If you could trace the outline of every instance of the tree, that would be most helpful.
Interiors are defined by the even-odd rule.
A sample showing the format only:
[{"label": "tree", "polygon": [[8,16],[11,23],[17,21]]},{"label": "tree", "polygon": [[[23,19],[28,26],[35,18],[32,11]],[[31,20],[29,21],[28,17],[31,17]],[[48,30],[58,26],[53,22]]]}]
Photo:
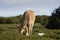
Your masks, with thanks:
[{"label": "tree", "polygon": [[53,11],[48,24],[47,27],[47,28],[56,29],[60,29],[60,7],[59,7]]}]

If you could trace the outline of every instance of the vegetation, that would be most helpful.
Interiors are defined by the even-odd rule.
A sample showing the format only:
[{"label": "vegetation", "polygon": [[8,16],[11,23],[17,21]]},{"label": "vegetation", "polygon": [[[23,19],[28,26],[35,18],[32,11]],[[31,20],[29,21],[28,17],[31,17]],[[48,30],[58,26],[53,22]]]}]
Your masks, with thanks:
[{"label": "vegetation", "polygon": [[[18,24],[0,24],[0,40],[60,40],[60,30],[55,29],[55,30],[48,29],[44,28],[41,24],[37,23],[35,23],[33,30],[33,34],[29,36],[25,36],[25,34],[23,34],[21,35],[18,31]],[[38,33],[44,33],[44,35],[43,36],[39,36]]]},{"label": "vegetation", "polygon": [[41,25],[46,26],[48,24],[49,18],[51,16],[41,15],[43,16],[37,15],[36,18],[36,23],[40,23]]},{"label": "vegetation", "polygon": [[[22,15],[20,15],[13,17],[0,17],[0,40],[60,40],[60,7],[58,8],[53,11],[51,16],[41,15],[43,16],[37,15],[36,17],[35,26],[34,24],[33,30],[33,34],[27,37],[26,35],[25,37],[25,32],[22,36],[18,31],[18,28],[19,24],[21,21]],[[44,35],[43,36],[39,36],[38,33],[44,33]],[[47,29],[46,30],[46,28],[47,28]],[[53,29],[53,30],[52,31],[52,29]]]},{"label": "vegetation", "polygon": [[47,28],[54,29],[60,29],[60,7],[56,9],[52,12],[52,14],[48,23]]},{"label": "vegetation", "polygon": [[10,17],[0,17],[0,24],[15,24],[19,23],[22,17],[22,15],[18,15],[20,16]]}]

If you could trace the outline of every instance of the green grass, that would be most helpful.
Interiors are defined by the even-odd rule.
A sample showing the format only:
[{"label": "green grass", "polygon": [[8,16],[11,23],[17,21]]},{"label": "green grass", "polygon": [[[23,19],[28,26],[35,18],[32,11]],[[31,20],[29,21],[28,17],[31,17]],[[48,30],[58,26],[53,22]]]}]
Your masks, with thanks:
[{"label": "green grass", "polygon": [[[25,36],[24,34],[21,35],[18,31],[18,26],[17,28],[18,24],[0,24],[0,40],[60,40],[60,30],[54,29],[55,30],[47,29],[43,26],[38,23],[35,23],[34,27],[33,28],[33,34],[29,36]],[[39,33],[45,33],[45,35],[41,36],[37,35]]]}]

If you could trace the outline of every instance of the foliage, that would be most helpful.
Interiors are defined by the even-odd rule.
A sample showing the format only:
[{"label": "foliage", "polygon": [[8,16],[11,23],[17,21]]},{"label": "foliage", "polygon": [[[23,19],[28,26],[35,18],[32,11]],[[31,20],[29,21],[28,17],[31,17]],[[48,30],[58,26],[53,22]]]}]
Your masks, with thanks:
[{"label": "foliage", "polygon": [[0,24],[14,24],[19,23],[22,17],[22,15],[18,15],[20,16],[10,17],[0,17]]},{"label": "foliage", "polygon": [[[0,17],[0,24],[15,24],[20,22],[22,18],[22,15],[17,15],[19,16],[11,17]],[[46,26],[47,25],[49,16],[44,16],[46,15],[38,16],[37,14],[36,18],[36,22],[34,23],[40,23],[42,25]]]},{"label": "foliage", "polygon": [[41,25],[46,26],[48,24],[49,16],[44,15],[40,16],[38,14],[36,17],[36,23],[40,23]]},{"label": "foliage", "polygon": [[[49,29],[45,29],[42,25],[39,24],[41,23],[35,23],[34,27],[33,28],[33,34],[29,36],[27,36],[24,34],[20,34],[18,30],[18,24],[0,24],[0,40],[60,40],[60,28],[58,31],[57,29],[53,30]],[[39,36],[38,33],[44,33],[44,35],[43,36]]]},{"label": "foliage", "polygon": [[60,29],[60,7],[58,8],[53,11],[48,24],[47,27],[47,28],[56,29]]}]

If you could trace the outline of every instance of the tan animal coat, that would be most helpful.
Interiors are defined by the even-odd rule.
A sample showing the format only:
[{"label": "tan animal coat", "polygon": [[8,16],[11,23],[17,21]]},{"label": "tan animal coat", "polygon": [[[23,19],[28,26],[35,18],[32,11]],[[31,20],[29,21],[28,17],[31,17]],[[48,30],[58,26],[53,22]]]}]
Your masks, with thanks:
[{"label": "tan animal coat", "polygon": [[27,32],[26,33],[27,36],[31,34],[32,33],[32,29],[35,21],[35,16],[34,11],[30,10],[28,10],[24,12],[23,17],[21,23],[19,30],[22,34],[25,30],[25,28]]}]

